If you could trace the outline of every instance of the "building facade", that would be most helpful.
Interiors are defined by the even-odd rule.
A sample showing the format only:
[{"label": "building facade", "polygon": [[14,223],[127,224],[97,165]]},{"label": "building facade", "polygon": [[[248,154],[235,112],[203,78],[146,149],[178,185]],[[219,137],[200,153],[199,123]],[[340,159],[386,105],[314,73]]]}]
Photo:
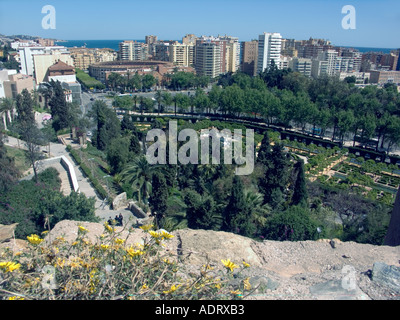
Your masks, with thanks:
[{"label": "building facade", "polygon": [[140,42],[134,41],[124,41],[119,44],[118,60],[125,61],[138,61],[147,60],[149,52],[148,51],[148,44]]},{"label": "building facade", "polygon": [[183,44],[176,42],[173,44],[169,45],[169,61],[177,65],[182,66],[192,66],[194,63],[194,45],[192,44]]},{"label": "building facade", "polygon": [[210,42],[197,42],[195,48],[195,65],[196,73],[199,75],[208,76],[206,77],[214,78],[221,74],[221,46],[216,43]]},{"label": "building facade", "polygon": [[242,72],[252,76],[256,75],[257,66],[258,50],[258,43],[257,39],[252,41],[246,42],[242,42],[241,47],[242,45],[241,52],[242,53],[241,70]]},{"label": "building facade", "polygon": [[400,84],[400,71],[389,71],[375,70],[371,70],[369,71],[370,75],[370,83],[382,85],[388,83]]},{"label": "building facade", "polygon": [[261,35],[259,35],[258,44],[257,74],[262,72],[271,65],[272,61],[274,61],[275,65],[279,66],[280,62],[281,50],[282,37],[280,33],[267,33],[265,32]]},{"label": "building facade", "polygon": [[289,68],[291,69],[295,72],[297,72],[305,76],[310,77],[311,77],[312,67],[312,59],[294,57],[289,63]]}]

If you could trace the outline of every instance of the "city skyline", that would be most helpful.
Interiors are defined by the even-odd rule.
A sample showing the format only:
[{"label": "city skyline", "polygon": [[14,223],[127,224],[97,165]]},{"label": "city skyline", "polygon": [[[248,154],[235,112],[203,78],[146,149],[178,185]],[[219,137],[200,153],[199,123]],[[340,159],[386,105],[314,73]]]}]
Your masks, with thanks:
[{"label": "city skyline", "polygon": [[[343,1],[339,0],[326,1],[316,0],[290,0],[278,3],[271,1],[253,0],[245,1],[213,1],[207,0],[200,2],[178,0],[166,1],[155,0],[150,3],[118,0],[111,3],[103,1],[91,1],[79,2],[75,0],[64,2],[57,0],[48,1],[8,0],[0,0],[0,33],[8,35],[22,34],[66,40],[103,40],[126,39],[144,39],[145,35],[155,34],[160,39],[181,39],[185,34],[190,33],[198,35],[228,35],[238,37],[240,41],[249,41],[256,38],[264,32],[279,32],[283,38],[306,39],[311,37],[329,39],[334,45],[364,47],[389,48],[399,48],[400,44],[394,34],[400,27],[400,2],[395,0],[372,1],[368,0]],[[349,4],[356,8],[356,29],[342,29],[342,19],[346,16],[342,12],[342,7]],[[56,29],[42,29],[42,20],[46,14],[41,11],[44,5],[52,5],[56,11]]]}]

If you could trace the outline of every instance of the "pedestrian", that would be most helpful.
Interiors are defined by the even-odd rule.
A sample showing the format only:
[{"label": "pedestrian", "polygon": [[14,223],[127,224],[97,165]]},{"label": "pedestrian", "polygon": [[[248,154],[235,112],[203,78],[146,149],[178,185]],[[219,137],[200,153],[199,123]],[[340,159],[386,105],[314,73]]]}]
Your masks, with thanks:
[{"label": "pedestrian", "polygon": [[123,217],[121,212],[119,215],[119,220],[120,226],[123,226]]}]

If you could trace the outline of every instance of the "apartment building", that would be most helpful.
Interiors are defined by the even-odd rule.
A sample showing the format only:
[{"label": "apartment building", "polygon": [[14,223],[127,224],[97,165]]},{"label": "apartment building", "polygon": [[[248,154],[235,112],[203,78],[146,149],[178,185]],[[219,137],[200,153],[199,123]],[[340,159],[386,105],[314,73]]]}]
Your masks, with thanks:
[{"label": "apartment building", "polygon": [[[19,60],[21,67],[20,73],[28,75],[35,77],[35,69],[34,56],[39,55],[53,55],[51,54],[60,55],[65,55],[70,57],[69,51],[66,47],[60,46],[42,47],[44,46],[35,45],[37,46],[22,46],[18,48],[18,52]],[[53,61],[47,68],[54,63]],[[58,57],[55,59],[63,59]]]},{"label": "apartment building", "polygon": [[100,62],[113,61],[117,59],[117,54],[114,50],[110,49],[106,49],[76,48],[70,48],[71,56],[74,62],[75,67],[83,70],[87,70],[90,64],[97,63],[95,62]]},{"label": "apartment building", "polygon": [[258,41],[256,40],[251,40],[253,41],[243,42],[241,44],[241,54],[242,52],[241,71],[251,76],[257,75],[256,74],[257,67],[258,49]]},{"label": "apartment building", "polygon": [[[216,36],[218,37],[210,36],[202,36],[196,40],[196,47],[200,46],[204,43],[213,43],[219,47],[219,74],[223,74],[229,72],[237,72],[240,67],[240,45],[237,37],[233,37],[224,35],[226,36]],[[195,48],[195,58],[197,53]],[[194,60],[197,61],[197,58]]]},{"label": "apartment building", "polygon": [[182,43],[185,44],[190,44],[194,45],[196,44],[196,40],[199,39],[193,34],[186,34],[182,39]]},{"label": "apartment building", "polygon": [[211,78],[214,78],[221,74],[221,47],[219,44],[212,42],[196,42],[195,51],[195,65],[196,73],[200,75],[207,76]]},{"label": "apartment building", "polygon": [[148,51],[148,44],[140,42],[134,41],[124,41],[119,44],[118,60],[127,61],[138,61],[147,60],[149,52]]},{"label": "apartment building", "polygon": [[258,44],[258,49],[257,70],[257,74],[262,72],[271,65],[272,61],[274,61],[275,65],[279,66],[280,62],[282,37],[280,33],[269,33],[265,32],[261,35],[259,35]]},{"label": "apartment building", "polygon": [[388,83],[400,84],[400,71],[396,71],[390,70],[391,71],[377,70],[370,70],[370,83],[382,85]]},{"label": "apartment building", "polygon": [[66,64],[74,67],[74,61],[70,54],[68,53],[56,50],[52,50],[47,53],[47,50],[42,54],[34,54],[33,57],[34,67],[34,71],[33,75],[36,81],[36,85],[37,84],[47,80],[45,80],[49,67],[55,64],[56,62],[61,61]]},{"label": "apartment building", "polygon": [[5,97],[12,98],[16,98],[18,94],[19,94],[23,91],[22,90],[26,89],[30,92],[34,90],[35,86],[35,83],[34,78],[28,75],[17,73],[15,74],[9,74],[8,79],[8,81],[3,81],[4,93]]},{"label": "apartment building", "polygon": [[289,68],[291,69],[295,72],[301,73],[303,75],[309,77],[311,77],[312,65],[312,59],[294,57],[289,63]]},{"label": "apartment building", "polygon": [[190,66],[194,64],[194,45],[192,44],[185,44],[177,42],[174,43],[170,45],[169,46],[169,61],[175,64],[175,65],[184,66]]}]

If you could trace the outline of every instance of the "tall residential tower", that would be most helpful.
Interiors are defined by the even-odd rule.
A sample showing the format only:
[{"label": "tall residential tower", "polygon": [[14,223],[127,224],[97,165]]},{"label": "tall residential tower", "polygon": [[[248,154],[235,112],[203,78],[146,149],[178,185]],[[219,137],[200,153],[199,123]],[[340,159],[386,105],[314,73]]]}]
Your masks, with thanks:
[{"label": "tall residential tower", "polygon": [[272,61],[279,67],[280,63],[281,47],[282,41],[282,37],[280,33],[267,33],[265,32],[261,35],[259,35],[258,48],[257,71],[257,73],[263,72],[266,68],[270,66]]}]

